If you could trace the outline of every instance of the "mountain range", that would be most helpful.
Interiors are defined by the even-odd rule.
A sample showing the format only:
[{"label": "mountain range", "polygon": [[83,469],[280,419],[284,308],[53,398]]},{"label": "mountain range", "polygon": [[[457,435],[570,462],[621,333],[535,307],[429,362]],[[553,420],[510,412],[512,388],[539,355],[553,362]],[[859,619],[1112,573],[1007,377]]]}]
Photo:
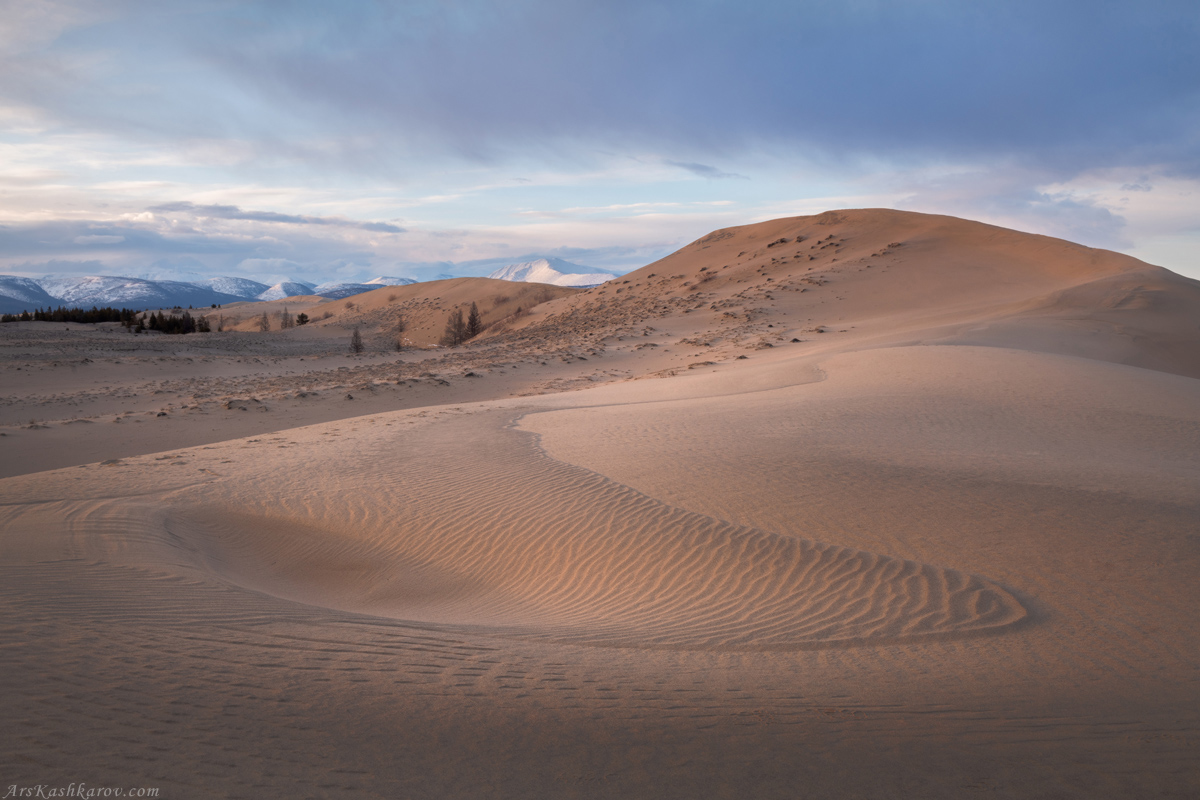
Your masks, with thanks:
[{"label": "mountain range", "polygon": [[[405,285],[418,282],[410,278],[380,276],[364,282],[335,281],[316,284],[300,280],[287,280],[271,285],[246,278],[225,276],[189,281],[113,276],[64,276],[52,275],[34,278],[0,275],[0,313],[17,313],[38,308],[62,306],[76,307],[107,306],[140,310],[189,306],[199,308],[238,302],[274,300],[301,295],[340,299],[389,285]],[[612,273],[603,272],[553,257],[544,257],[508,265],[491,273],[488,277],[513,281],[546,283],[561,286],[580,287],[595,286],[616,276]]]},{"label": "mountain range", "polygon": [[193,282],[112,276],[49,276],[34,278],[0,275],[0,313],[16,313],[37,308],[63,306],[76,307],[107,306],[140,310],[175,307],[201,307],[247,301],[270,300],[299,295],[315,295],[331,299],[338,299],[389,285],[404,285],[416,282],[408,278],[381,276],[365,282],[330,282],[318,285],[303,281],[282,281],[272,286],[250,279],[224,276]]}]

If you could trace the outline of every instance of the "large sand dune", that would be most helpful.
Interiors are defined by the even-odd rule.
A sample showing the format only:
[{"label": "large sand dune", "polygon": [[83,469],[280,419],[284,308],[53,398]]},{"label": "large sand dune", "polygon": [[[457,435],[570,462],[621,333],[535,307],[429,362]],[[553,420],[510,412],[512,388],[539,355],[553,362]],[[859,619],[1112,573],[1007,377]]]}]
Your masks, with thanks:
[{"label": "large sand dune", "polygon": [[[949,218],[881,211],[847,211],[722,230],[602,288],[548,295],[465,349],[349,358],[331,352],[345,328],[334,318],[311,330],[148,341],[130,351],[118,335],[24,325],[7,331],[5,379],[29,382],[5,396],[5,475],[0,484],[0,601],[4,623],[4,782],[163,787],[164,796],[595,797],[1193,797],[1198,791],[1200,640],[1196,630],[1200,456],[1200,292],[1196,283],[1121,255]],[[433,302],[409,287],[340,309],[383,338],[400,304]],[[121,373],[130,396],[104,389],[95,364]],[[455,304],[494,290],[467,280],[451,287]],[[89,422],[36,413],[40,398]]]}]

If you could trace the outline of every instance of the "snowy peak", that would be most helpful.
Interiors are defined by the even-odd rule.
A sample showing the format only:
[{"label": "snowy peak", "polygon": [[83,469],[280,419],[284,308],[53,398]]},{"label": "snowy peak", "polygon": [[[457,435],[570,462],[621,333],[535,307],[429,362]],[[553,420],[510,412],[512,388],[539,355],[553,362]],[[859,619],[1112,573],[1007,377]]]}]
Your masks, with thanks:
[{"label": "snowy peak", "polygon": [[31,279],[13,276],[0,276],[0,313],[19,313],[26,310],[48,307],[54,305],[55,299],[50,295],[37,283]]},{"label": "snowy peak", "polygon": [[365,285],[377,286],[399,286],[415,284],[416,280],[409,278],[386,276],[379,276],[364,282]]},{"label": "snowy peak", "polygon": [[296,281],[282,281],[256,295],[254,299],[262,301],[277,300],[294,296],[315,294],[315,285]]},{"label": "snowy peak", "polygon": [[508,265],[488,275],[487,278],[519,282],[545,283],[559,286],[582,287],[598,285],[612,279],[614,275],[610,273],[593,271],[589,272],[589,268],[567,262],[560,259],[541,258],[533,261]]},{"label": "snowy peak", "polygon": [[223,276],[208,279],[198,283],[215,291],[238,297],[247,300],[252,300],[271,287],[266,284],[240,277]]}]

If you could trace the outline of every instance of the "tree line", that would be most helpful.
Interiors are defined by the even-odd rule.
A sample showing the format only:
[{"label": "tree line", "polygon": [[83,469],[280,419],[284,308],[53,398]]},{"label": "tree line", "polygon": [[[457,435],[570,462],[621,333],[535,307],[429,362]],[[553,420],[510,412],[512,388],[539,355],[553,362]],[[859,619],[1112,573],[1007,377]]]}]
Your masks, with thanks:
[{"label": "tree line", "polygon": [[212,330],[206,317],[202,315],[195,317],[185,310],[181,315],[169,315],[159,312],[148,314],[144,314],[137,321],[137,325],[133,329],[136,334],[148,329],[168,334],[206,333]]},{"label": "tree line", "polygon": [[212,332],[210,324],[204,315],[193,316],[187,311],[177,314],[138,312],[130,309],[107,307],[101,308],[94,306],[89,310],[63,307],[25,311],[20,314],[0,314],[0,323],[26,321],[67,322],[90,324],[118,322],[135,334],[148,330],[169,334],[179,334]]},{"label": "tree line", "polygon": [[79,307],[69,308],[61,306],[55,309],[47,308],[43,310],[39,308],[32,312],[26,310],[19,314],[0,314],[0,323],[26,321],[69,322],[92,324],[107,322],[120,322],[127,326],[133,324],[138,311],[108,307],[100,308],[93,306],[89,311]]}]

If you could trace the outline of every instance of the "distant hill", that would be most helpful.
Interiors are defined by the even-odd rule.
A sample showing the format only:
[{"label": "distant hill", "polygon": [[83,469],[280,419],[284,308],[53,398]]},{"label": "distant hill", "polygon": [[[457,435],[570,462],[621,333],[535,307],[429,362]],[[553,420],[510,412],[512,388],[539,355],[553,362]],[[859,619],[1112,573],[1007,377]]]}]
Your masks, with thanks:
[{"label": "distant hill", "polygon": [[57,301],[32,279],[13,276],[0,276],[0,313],[19,313],[26,310],[32,310],[53,305]]}]

